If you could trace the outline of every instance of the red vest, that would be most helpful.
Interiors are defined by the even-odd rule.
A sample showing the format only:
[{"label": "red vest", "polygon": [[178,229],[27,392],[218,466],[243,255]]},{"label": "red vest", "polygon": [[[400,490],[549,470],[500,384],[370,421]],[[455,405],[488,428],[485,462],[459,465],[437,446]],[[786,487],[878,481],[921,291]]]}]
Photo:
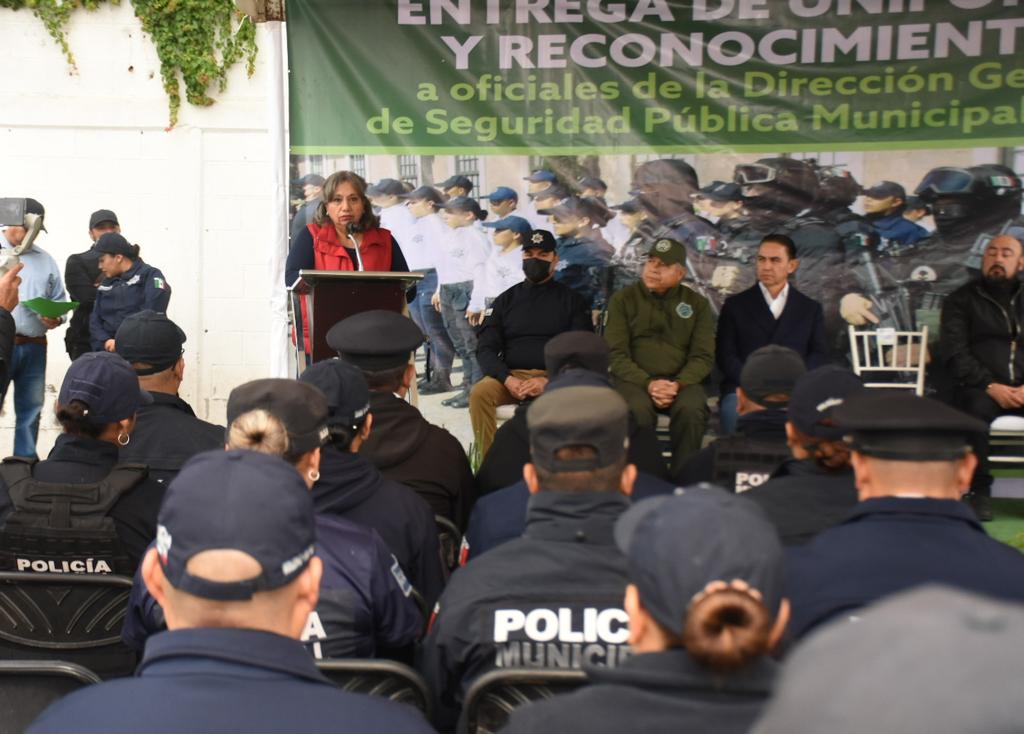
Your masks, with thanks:
[{"label": "red vest", "polygon": [[[312,236],[315,262],[315,268],[319,270],[332,270],[353,271],[357,270],[356,264],[351,260],[344,244],[341,243],[333,223],[328,222],[322,225],[309,224],[308,228]],[[391,270],[391,231],[380,228],[374,228],[363,232],[359,251],[365,271],[378,271],[387,272]]]},{"label": "red vest", "polygon": [[[318,270],[356,271],[357,267],[350,257],[346,249],[340,242],[334,225],[329,221],[322,225],[309,224],[308,229],[313,239],[314,267]],[[392,259],[391,234],[389,230],[378,228],[363,231],[359,251],[364,271],[378,271],[387,272],[391,270]],[[306,300],[303,296],[300,300],[303,327],[303,336],[306,354],[311,353],[311,345],[308,328],[308,316]]]}]

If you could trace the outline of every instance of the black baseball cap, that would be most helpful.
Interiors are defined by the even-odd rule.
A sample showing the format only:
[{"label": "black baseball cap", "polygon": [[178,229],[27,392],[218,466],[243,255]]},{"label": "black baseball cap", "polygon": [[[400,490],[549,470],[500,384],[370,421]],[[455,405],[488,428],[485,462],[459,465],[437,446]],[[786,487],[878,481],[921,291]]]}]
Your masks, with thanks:
[{"label": "black baseball cap", "polygon": [[402,193],[397,196],[401,199],[413,201],[424,200],[428,200],[437,205],[444,203],[444,196],[435,188],[428,186],[421,186],[408,193]]},{"label": "black baseball cap", "polygon": [[123,235],[116,232],[108,232],[99,237],[93,247],[95,251],[102,253],[114,255],[123,255],[131,257],[135,254],[132,246]]},{"label": "black baseball cap", "polygon": [[240,416],[253,410],[263,410],[281,422],[287,433],[289,441],[288,456],[298,456],[323,445],[328,436],[327,423],[327,401],[322,392],[311,385],[295,380],[279,378],[266,378],[248,382],[233,389],[227,399],[227,420],[228,428]]},{"label": "black baseball cap", "polygon": [[716,181],[700,189],[694,196],[698,196],[718,201],[742,201],[742,196],[741,187],[737,184],[733,182]]},{"label": "black baseball cap", "polygon": [[607,191],[608,187],[606,183],[602,179],[595,177],[589,177],[585,176],[579,178],[577,181],[577,185],[580,190],[591,189],[599,189],[603,191]]},{"label": "black baseball cap", "polygon": [[361,312],[343,319],[328,330],[326,340],[329,346],[336,351],[342,360],[361,369],[369,371],[386,370],[409,363],[411,352],[415,351],[425,340],[422,331],[412,320],[396,312],[378,309]]},{"label": "black baseball cap", "polygon": [[676,264],[686,267],[687,261],[687,255],[685,247],[682,243],[676,240],[668,238],[660,238],[652,244],[647,253],[648,257],[655,257],[659,259],[667,265]]},{"label": "black baseball cap", "polygon": [[[45,219],[45,210],[41,202],[33,198],[27,197],[25,200],[25,208],[24,210],[26,214],[35,214]],[[47,231],[45,226],[41,226],[42,231],[46,232]]]},{"label": "black baseball cap", "polygon": [[374,184],[369,186],[366,190],[367,196],[393,195],[397,196],[405,193],[405,189],[401,181],[390,178],[385,178]]},{"label": "black baseball cap", "polygon": [[89,224],[89,229],[95,228],[101,224],[106,223],[111,223],[116,226],[119,226],[119,222],[116,214],[112,210],[102,209],[94,212],[90,215]]},{"label": "black baseball cap", "polygon": [[325,182],[325,178],[320,175],[311,173],[303,176],[293,181],[293,184],[301,186],[310,185],[319,186],[323,186]]},{"label": "black baseball cap", "polygon": [[834,411],[852,396],[866,389],[859,377],[849,370],[835,365],[827,365],[807,372],[797,380],[790,397],[787,418],[798,430],[807,435],[827,440],[839,440],[843,438],[845,431],[838,423]]},{"label": "black baseball cap", "polygon": [[[315,552],[315,527],[312,495],[295,469],[281,458],[258,452],[241,449],[229,451],[211,451],[199,454],[188,461],[169,486],[158,516],[156,548],[163,573],[174,588],[195,596],[218,601],[239,601],[251,599],[254,593],[276,589],[290,583],[305,569]],[[195,555],[207,550],[237,550],[249,555],[260,564],[262,571],[256,577],[235,581],[216,581],[192,575],[186,567]]]},{"label": "black baseball cap", "polygon": [[78,357],[70,366],[64,377],[58,396],[58,403],[65,406],[76,400],[87,405],[85,416],[88,421],[95,424],[113,423],[133,416],[140,406],[152,403],[152,395],[139,387],[138,377],[128,362],[118,354],[110,352],[89,352]]},{"label": "black baseball cap", "polygon": [[[765,407],[782,407],[788,405],[790,396],[798,379],[804,375],[806,371],[804,360],[795,350],[777,345],[767,345],[752,352],[744,363],[740,376],[740,386],[745,394],[754,402]],[[786,399],[769,400],[770,395],[786,395]]]},{"label": "black baseball cap", "polygon": [[524,250],[529,249],[540,249],[545,252],[555,252],[557,247],[557,242],[555,237],[549,230],[539,229],[533,229],[528,237],[524,237],[522,246]]},{"label": "black baseball cap", "polygon": [[362,373],[358,368],[339,359],[330,359],[316,363],[305,370],[299,378],[301,382],[315,387],[326,396],[328,411],[328,425],[341,427],[354,431],[362,425],[369,410],[370,391]]},{"label": "black baseball cap", "polygon": [[911,211],[924,209],[930,211],[930,207],[920,196],[911,196],[906,199],[906,209]]},{"label": "black baseball cap", "polygon": [[947,461],[961,458],[969,451],[974,436],[987,434],[989,428],[986,423],[934,399],[917,396],[904,390],[871,389],[852,396],[835,410],[835,419],[842,428],[853,449],[865,455],[899,461]]},{"label": "black baseball cap", "polygon": [[570,195],[568,188],[561,184],[553,183],[545,189],[535,192],[528,193],[528,197],[532,199],[542,198],[555,198],[560,201],[566,198]]},{"label": "black baseball cap", "polygon": [[561,333],[551,339],[545,344],[543,352],[546,372],[550,379],[567,369],[582,368],[604,375],[608,373],[610,361],[610,350],[604,338],[590,331],[574,330]]},{"label": "black baseball cap", "polygon": [[906,193],[904,187],[896,182],[888,181],[880,181],[869,188],[863,189],[863,195],[870,198],[879,199],[890,197],[896,197],[906,202]]},{"label": "black baseball cap", "polygon": [[607,223],[611,216],[610,210],[598,199],[591,197],[582,198],[576,197],[569,197],[554,207],[537,210],[539,214],[551,215],[557,219],[568,217],[586,217],[599,226]]},{"label": "black baseball cap", "polygon": [[619,210],[625,213],[635,213],[643,210],[643,207],[639,201],[634,198],[625,201],[619,204],[613,205],[609,209]]},{"label": "black baseball cap", "polygon": [[145,368],[135,368],[136,374],[143,376],[158,373],[175,365],[182,355],[182,346],[186,340],[186,334],[164,314],[147,309],[125,318],[115,335],[116,352],[130,363],[144,363],[152,366]]},{"label": "black baseball cap", "polygon": [[[613,389],[606,387],[572,387],[544,393],[531,404],[526,413],[532,462],[539,467],[552,472],[588,471],[612,465],[624,457],[628,446],[628,408],[622,397]],[[571,446],[590,446],[596,453],[592,458],[560,459],[555,457],[559,450]]]},{"label": "black baseball cap", "polygon": [[465,176],[461,175],[453,175],[438,185],[440,189],[445,190],[450,188],[457,187],[464,189],[467,193],[472,190],[473,186],[472,180]]},{"label": "black baseball cap", "polygon": [[691,603],[712,581],[743,581],[759,593],[766,608],[774,615],[783,599],[783,566],[784,552],[775,529],[756,502],[705,484],[676,490],[676,494],[654,497],[634,503],[615,523],[614,534],[616,543],[627,559],[627,578],[637,587],[642,605],[667,630],[681,635]]}]

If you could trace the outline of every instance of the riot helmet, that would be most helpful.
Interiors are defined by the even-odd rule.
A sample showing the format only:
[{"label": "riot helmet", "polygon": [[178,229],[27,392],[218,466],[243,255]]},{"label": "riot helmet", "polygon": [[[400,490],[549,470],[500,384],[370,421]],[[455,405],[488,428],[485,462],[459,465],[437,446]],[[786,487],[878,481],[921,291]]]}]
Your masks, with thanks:
[{"label": "riot helmet", "polygon": [[692,196],[699,188],[698,177],[692,166],[682,160],[674,159],[659,159],[641,164],[634,172],[631,194],[639,200],[644,208],[656,217],[662,219],[672,217],[684,212],[693,213]]},{"label": "riot helmet", "polygon": [[817,195],[819,185],[814,167],[805,161],[789,158],[778,157],[761,159],[752,164],[737,165],[734,174],[734,181],[741,186],[744,199],[748,209],[778,212],[780,216],[790,217],[809,207]]},{"label": "riot helmet", "polygon": [[996,164],[986,164],[966,168],[948,167],[937,167],[928,172],[913,192],[930,206],[938,231],[946,237],[972,236],[999,226],[1020,214],[1021,200],[1021,180],[1010,168]]}]

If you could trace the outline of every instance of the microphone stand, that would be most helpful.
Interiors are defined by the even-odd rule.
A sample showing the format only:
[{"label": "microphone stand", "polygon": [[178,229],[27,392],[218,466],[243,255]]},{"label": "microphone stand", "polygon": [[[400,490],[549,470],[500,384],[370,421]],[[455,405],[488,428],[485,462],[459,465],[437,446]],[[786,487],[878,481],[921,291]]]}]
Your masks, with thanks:
[{"label": "microphone stand", "polygon": [[358,243],[352,234],[357,231],[357,224],[350,222],[347,226],[347,233],[348,239],[352,242],[356,256],[357,266],[357,271],[364,271],[364,269]]}]

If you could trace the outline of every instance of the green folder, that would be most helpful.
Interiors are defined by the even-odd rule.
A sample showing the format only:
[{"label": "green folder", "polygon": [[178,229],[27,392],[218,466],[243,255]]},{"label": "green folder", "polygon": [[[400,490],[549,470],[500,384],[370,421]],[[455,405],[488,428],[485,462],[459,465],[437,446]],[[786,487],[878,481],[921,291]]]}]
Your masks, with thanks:
[{"label": "green folder", "polygon": [[49,318],[57,318],[74,309],[80,304],[76,301],[55,301],[45,298],[39,297],[37,298],[19,302],[23,305],[41,316]]}]

